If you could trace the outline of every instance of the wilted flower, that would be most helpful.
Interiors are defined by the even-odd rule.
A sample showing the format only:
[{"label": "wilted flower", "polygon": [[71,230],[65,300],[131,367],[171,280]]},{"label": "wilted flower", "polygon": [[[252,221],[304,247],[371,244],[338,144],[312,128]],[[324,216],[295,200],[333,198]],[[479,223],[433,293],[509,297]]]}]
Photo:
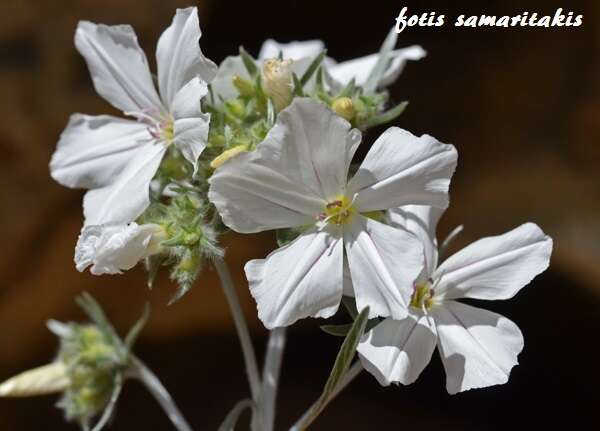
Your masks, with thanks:
[{"label": "wilted flower", "polygon": [[345,248],[359,309],[370,306],[371,316],[405,317],[410,295],[397,288],[415,280],[423,266],[422,247],[416,237],[403,229],[390,227],[371,218],[372,213],[410,203],[427,204],[446,207],[450,178],[455,168],[457,155],[453,146],[443,144],[428,136],[417,137],[399,128],[390,128],[377,140],[353,178],[348,182],[348,172],[351,160],[361,138],[360,132],[321,103],[300,97],[279,115],[276,124],[254,152],[241,154],[222,165],[210,179],[209,199],[215,204],[225,224],[235,231],[247,233],[296,227],[304,230],[293,242],[273,252],[266,259],[250,261],[245,268],[252,294],[258,303],[259,316],[267,328],[286,326],[303,317],[329,317],[337,310],[342,294],[343,265]]},{"label": "wilted flower", "polygon": [[155,224],[147,224],[139,225],[134,222],[127,225],[92,225],[84,226],[79,237],[75,251],[75,262],[78,270],[83,271],[91,265],[90,272],[95,275],[108,274],[118,274],[135,266],[140,260],[162,251],[160,243],[166,239],[166,234],[162,227]]},{"label": "wilted flower", "polygon": [[207,84],[216,74],[216,66],[202,55],[198,43],[201,35],[196,8],[178,9],[171,25],[159,39],[156,52],[158,71],[158,92],[155,87],[145,54],[139,46],[133,29],[127,25],[111,26],[80,21],[75,36],[75,45],[87,62],[97,92],[114,106],[137,120],[122,119],[110,116],[93,116],[74,114],[62,135],[50,165],[52,177],[63,185],[91,189],[84,198],[85,225],[126,224],[135,220],[149,205],[149,186],[169,146],[173,145],[194,166],[208,139],[209,115],[200,111],[200,101],[207,93]]},{"label": "wilted flower", "polygon": [[[428,362],[437,344],[446,372],[446,389],[452,394],[470,389],[505,383],[523,347],[523,337],[518,327],[508,319],[498,314],[456,301],[465,298],[494,300],[510,298],[548,267],[553,241],[534,223],[526,223],[500,236],[484,238],[475,242],[438,264],[438,249],[435,234],[436,224],[443,211],[425,206],[408,206],[391,211],[392,222],[409,230],[420,238],[425,249],[426,267],[413,286],[398,286],[411,295],[408,317],[401,320],[387,318],[365,335],[357,349],[363,364],[384,386],[394,382],[409,384],[415,381]],[[399,255],[395,261],[401,262]]]}]

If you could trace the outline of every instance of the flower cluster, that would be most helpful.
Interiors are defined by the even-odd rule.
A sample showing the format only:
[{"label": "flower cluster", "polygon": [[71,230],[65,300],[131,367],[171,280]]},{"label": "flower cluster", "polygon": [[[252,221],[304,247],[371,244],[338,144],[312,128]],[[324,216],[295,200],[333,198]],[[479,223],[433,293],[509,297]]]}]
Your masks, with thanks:
[{"label": "flower cluster", "polygon": [[[418,46],[396,49],[396,32],[390,32],[378,53],[339,63],[328,56],[321,40],[282,44],[268,39],[256,59],[240,47],[239,55],[226,58],[218,67],[204,56],[199,46],[201,33],[196,8],[178,10],[170,27],[161,35],[156,49],[157,77],[155,81],[132,28],[80,22],[75,35],[76,46],[87,62],[97,92],[129,119],[73,114],[50,164],[52,176],[63,185],[88,189],[83,202],[85,221],[75,252],[76,269],[113,275],[145,261],[151,281],[161,267],[168,266],[179,287],[176,300],[192,287],[205,261],[223,257],[218,237],[229,229],[243,234],[275,230],[282,246],[264,258],[250,261],[244,266],[250,291],[257,304],[258,316],[267,329],[286,327],[305,317],[326,318],[334,316],[342,302],[368,315],[369,324],[357,347],[361,363],[381,384],[412,383],[428,363],[436,345],[447,372],[447,390],[452,393],[506,382],[524,343],[518,327],[505,317],[465,304],[460,299],[508,299],[548,267],[553,241],[534,224],[526,223],[502,235],[479,240],[450,257],[443,256],[454,233],[438,247],[435,226],[449,203],[449,185],[457,163],[457,149],[428,135],[417,136],[399,127],[390,127],[377,138],[360,165],[352,161],[367,129],[394,120],[406,108],[406,102],[390,107],[386,87],[395,81],[408,60],[420,60],[426,53]],[[97,333],[84,326],[72,333],[77,345]],[[81,391],[67,397],[68,415],[76,416]],[[90,395],[101,405],[107,400],[104,393]],[[91,377],[112,380],[112,372]],[[84,374],[83,387],[90,381]]]},{"label": "flower cluster", "polygon": [[0,396],[28,396],[55,393],[63,393],[58,405],[64,411],[66,420],[79,422],[84,430],[90,429],[93,418],[102,412],[101,417],[94,426],[94,430],[100,430],[111,418],[125,379],[135,371],[135,359],[130,351],[147,318],[146,312],[122,341],[119,337],[96,301],[89,294],[84,294],[77,299],[79,304],[89,317],[92,323],[81,324],[73,322],[65,323],[54,320],[48,320],[48,329],[61,340],[59,351],[54,361],[49,364],[23,373],[12,378],[0,385]]}]

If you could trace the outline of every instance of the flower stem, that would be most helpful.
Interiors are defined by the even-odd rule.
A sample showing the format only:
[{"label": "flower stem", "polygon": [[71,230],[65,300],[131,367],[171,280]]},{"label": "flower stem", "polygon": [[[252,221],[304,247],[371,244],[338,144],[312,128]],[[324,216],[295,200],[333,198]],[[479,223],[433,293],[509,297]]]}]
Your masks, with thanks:
[{"label": "flower stem", "polygon": [[166,389],[155,374],[142,362],[137,358],[131,357],[131,369],[129,374],[143,383],[148,390],[158,402],[173,424],[178,431],[193,431],[189,425],[172,398]]},{"label": "flower stem", "polygon": [[329,403],[350,383],[354,380],[354,379],[363,369],[361,362],[358,359],[354,364],[346,373],[343,379],[336,387],[327,400],[321,404],[320,400],[316,401],[290,429],[289,431],[303,431],[307,429],[309,425],[313,422]]},{"label": "flower stem", "polygon": [[263,384],[260,402],[263,430],[266,431],[273,431],[275,420],[275,409],[282,358],[285,347],[286,339],[286,328],[274,328],[270,333],[265,360],[263,375]]},{"label": "flower stem", "polygon": [[246,371],[248,378],[253,400],[257,405],[259,400],[261,383],[257,364],[256,357],[246,321],[238,298],[235,290],[230,272],[224,260],[220,259],[214,259],[214,265],[219,276],[224,293],[229,304],[242,349],[245,362]]}]

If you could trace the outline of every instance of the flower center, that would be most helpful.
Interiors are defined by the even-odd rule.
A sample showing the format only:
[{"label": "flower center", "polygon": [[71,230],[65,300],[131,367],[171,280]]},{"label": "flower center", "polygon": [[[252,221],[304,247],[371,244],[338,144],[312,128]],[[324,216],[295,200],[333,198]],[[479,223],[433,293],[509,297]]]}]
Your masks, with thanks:
[{"label": "flower center", "polygon": [[429,310],[434,304],[434,300],[435,292],[430,281],[425,281],[427,282],[415,283],[414,290],[410,302],[410,306],[419,310]]},{"label": "flower center", "polygon": [[148,127],[148,130],[151,136],[156,139],[163,142],[167,145],[171,144],[174,137],[174,123],[172,117],[168,116],[169,117],[165,117]]},{"label": "flower center", "polygon": [[165,143],[165,145],[170,145],[174,137],[174,120],[170,114],[161,114],[159,110],[155,108],[150,108],[139,111],[124,112],[126,115],[130,115],[136,118],[140,122],[148,125],[147,129],[152,138]]},{"label": "flower center", "polygon": [[346,224],[350,222],[353,215],[356,211],[353,206],[353,201],[344,195],[340,195],[333,200],[326,204],[323,213],[319,214],[318,219],[325,222],[340,225]]}]

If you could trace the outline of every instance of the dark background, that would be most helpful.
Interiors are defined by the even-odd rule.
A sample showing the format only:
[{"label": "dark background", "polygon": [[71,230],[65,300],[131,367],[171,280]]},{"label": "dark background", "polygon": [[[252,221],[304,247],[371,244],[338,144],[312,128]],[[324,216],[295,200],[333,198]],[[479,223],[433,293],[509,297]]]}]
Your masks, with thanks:
[{"label": "dark background", "polygon": [[[241,2],[211,0],[200,3],[203,52],[218,63],[242,44],[254,55],[268,36],[282,41],[323,38],[332,57],[341,60],[375,52],[403,5],[413,13],[435,11],[448,17],[442,28],[410,28],[400,35],[400,46],[419,43],[430,53],[426,59],[410,64],[391,90],[393,99],[412,102],[397,124],[417,134],[428,133],[459,148],[459,166],[452,184],[452,204],[440,226],[441,236],[461,222],[467,227],[455,246],[459,247],[482,236],[501,233],[526,221],[535,221],[556,240],[551,268],[511,301],[484,305],[518,322],[526,338],[525,347],[507,385],[450,396],[445,393],[443,369],[437,355],[418,381],[409,387],[382,388],[365,372],[315,421],[314,430],[416,429],[431,430],[559,429],[565,426],[597,426],[600,379],[598,355],[600,296],[600,91],[599,35],[600,3],[592,0],[577,2],[522,1],[410,2],[291,1]],[[72,111],[94,114],[114,112],[94,91],[85,66],[72,44],[73,33],[79,19],[134,26],[151,63],[157,38],[170,22],[175,8],[190,5],[192,1],[142,0],[3,0],[0,18],[0,174],[3,197],[0,218],[0,380],[52,359],[57,343],[44,327],[46,318],[82,319],[72,299],[86,289],[101,301],[120,330],[125,331],[138,316],[145,301],[151,300],[153,314],[136,352],[160,375],[196,429],[215,429],[234,403],[248,394],[239,347],[214,271],[207,270],[187,297],[171,307],[165,305],[175,289],[164,277],[148,292],[143,269],[138,268],[122,276],[97,277],[77,273],[72,262],[73,247],[81,224],[81,192],[64,189],[50,179],[47,164],[59,135]],[[290,329],[282,377],[278,429],[286,429],[318,395],[340,342],[318,330],[318,321],[306,320]],[[553,15],[558,6],[584,15],[584,25],[578,28],[462,29],[451,26],[458,13],[512,15],[527,11]],[[259,353],[263,351],[266,331],[260,326],[242,274],[243,262],[264,255],[275,246],[271,234],[246,236],[233,235],[223,238]],[[0,400],[0,430],[76,429],[64,423],[52,397],[21,400]],[[171,428],[154,401],[133,381],[126,386],[112,430]],[[369,132],[369,143],[384,129]]]}]

